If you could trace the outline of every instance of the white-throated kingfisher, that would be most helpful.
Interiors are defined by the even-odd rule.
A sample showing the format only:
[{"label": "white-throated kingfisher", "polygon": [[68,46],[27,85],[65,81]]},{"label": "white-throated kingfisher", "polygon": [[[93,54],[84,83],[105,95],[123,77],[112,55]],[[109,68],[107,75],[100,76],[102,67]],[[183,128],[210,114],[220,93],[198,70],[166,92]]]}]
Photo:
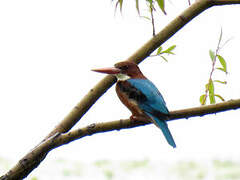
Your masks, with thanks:
[{"label": "white-throated kingfisher", "polygon": [[95,69],[92,71],[98,72],[115,75],[117,78],[116,91],[118,96],[122,102],[132,113],[131,119],[147,121],[152,121],[155,125],[161,129],[168,143],[174,148],[176,147],[174,140],[168,128],[166,121],[169,116],[169,112],[166,106],[166,104],[161,94],[154,84],[144,76],[137,65],[133,62],[127,61],[117,63],[114,67],[108,68]]}]

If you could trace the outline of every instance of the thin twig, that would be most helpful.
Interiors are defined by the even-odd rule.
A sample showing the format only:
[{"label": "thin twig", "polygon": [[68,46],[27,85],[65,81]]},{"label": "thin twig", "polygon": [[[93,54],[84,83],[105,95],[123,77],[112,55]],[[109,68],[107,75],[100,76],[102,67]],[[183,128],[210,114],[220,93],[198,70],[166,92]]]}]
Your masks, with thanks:
[{"label": "thin twig", "polygon": [[150,4],[150,10],[151,16],[151,20],[153,32],[153,36],[155,36],[155,24],[154,20],[153,11],[154,8],[152,4]]},{"label": "thin twig", "polygon": [[[222,39],[222,28],[221,30],[218,42],[217,47],[215,51],[215,55],[213,60],[212,61],[212,67],[209,75],[208,86],[209,86],[211,81],[212,81],[212,76],[215,69],[216,60],[218,53],[219,55],[221,41]],[[209,87],[207,87],[206,86],[204,99],[203,101],[205,105],[208,95],[209,91]]]}]

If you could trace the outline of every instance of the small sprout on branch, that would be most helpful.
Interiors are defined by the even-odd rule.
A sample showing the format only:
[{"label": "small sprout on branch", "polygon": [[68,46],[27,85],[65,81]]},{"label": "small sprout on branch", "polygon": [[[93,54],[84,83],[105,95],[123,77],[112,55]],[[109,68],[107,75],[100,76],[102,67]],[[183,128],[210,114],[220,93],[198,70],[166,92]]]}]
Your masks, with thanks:
[{"label": "small sprout on branch", "polygon": [[122,10],[123,0],[117,0],[116,4],[115,5],[115,13],[119,5],[120,12],[122,13]]},{"label": "small sprout on branch", "polygon": [[176,54],[172,51],[176,48],[176,45],[173,45],[171,46],[165,50],[164,51],[161,45],[157,50],[156,54],[152,55],[149,56],[151,57],[160,56],[161,58],[167,62],[168,62],[168,61],[166,57],[163,55],[174,55]]},{"label": "small sprout on branch", "polygon": [[225,99],[221,96],[217,94],[215,94],[215,97],[217,97],[223,101],[225,101]]},{"label": "small sprout on branch", "polygon": [[153,1],[151,0],[147,0],[149,3],[149,9],[151,16],[152,27],[153,31],[152,29],[153,33],[152,31],[153,36],[155,36],[155,24],[154,20],[153,11],[155,11],[154,4],[153,6]]},{"label": "small sprout on branch", "polygon": [[173,45],[171,46],[167,49],[161,52],[161,54],[165,53],[175,55],[172,51],[176,48],[176,45]]},{"label": "small sprout on branch", "polygon": [[[213,78],[213,74],[216,69],[226,73],[227,75],[227,65],[225,60],[219,53],[220,49],[224,46],[220,46],[222,38],[222,30],[221,28],[220,36],[219,38],[217,47],[215,51],[211,50],[209,50],[209,55],[212,62],[212,67],[209,78],[208,82],[205,86],[205,94],[201,95],[199,99],[201,105],[205,105],[208,97],[210,101],[210,104],[215,104],[216,102],[215,96],[216,97],[222,101],[226,101],[225,100],[221,95],[217,94],[215,94],[215,83],[222,84],[227,84],[227,82],[226,81],[218,80],[212,80]],[[216,63],[221,65],[221,67],[219,67],[215,68],[216,64]],[[225,42],[224,45],[226,44]]]},{"label": "small sprout on branch", "polygon": [[140,1],[136,0],[136,8],[139,15],[140,15],[139,2]]},{"label": "small sprout on branch", "polygon": [[217,82],[223,84],[227,84],[227,81],[214,80],[214,82]]},{"label": "small sprout on branch", "polygon": [[149,3],[148,6],[151,7],[152,6],[154,10],[156,10],[154,4],[156,1],[158,5],[162,12],[166,15],[165,6],[165,0],[147,0],[145,1]]},{"label": "small sprout on branch", "polygon": [[150,21],[152,19],[146,16],[140,16],[141,18],[145,18],[145,19]]},{"label": "small sprout on branch", "polygon": [[[141,16],[140,13],[141,9],[140,11],[139,0],[135,0],[135,7],[137,11],[139,16],[149,20],[151,20],[152,27],[153,31],[153,36],[155,36],[155,29],[154,16],[153,12],[157,10],[156,9],[154,5],[157,3],[158,6],[161,11],[166,15],[165,6],[165,0],[144,0],[146,1],[146,5],[149,10],[150,13],[150,17],[145,16]],[[113,0],[111,1],[116,1],[115,8],[115,12],[117,11],[118,7],[119,7],[121,14],[122,12],[123,4],[123,0]]]},{"label": "small sprout on branch", "polygon": [[209,50],[209,54],[212,61],[215,61],[215,53],[211,50]]},{"label": "small sprout on branch", "polygon": [[201,105],[205,105],[206,103],[206,94],[204,94],[200,96],[200,101]]},{"label": "small sprout on branch", "polygon": [[[157,3],[158,5],[158,6],[162,12],[166,15],[165,6],[165,0],[145,0],[147,3],[148,8],[150,6],[152,6],[154,9],[155,11],[154,3]],[[119,6],[120,12],[122,12],[123,2],[123,0],[113,0],[111,1],[116,1],[115,7],[115,11]],[[139,14],[140,14],[139,1],[140,0],[135,0],[135,7],[138,13]]]}]

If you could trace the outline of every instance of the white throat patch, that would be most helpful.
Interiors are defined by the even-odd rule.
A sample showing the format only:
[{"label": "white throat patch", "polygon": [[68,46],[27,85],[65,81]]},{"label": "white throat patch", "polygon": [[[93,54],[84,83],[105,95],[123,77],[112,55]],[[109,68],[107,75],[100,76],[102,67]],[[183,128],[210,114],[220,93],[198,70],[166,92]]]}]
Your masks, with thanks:
[{"label": "white throat patch", "polygon": [[121,81],[124,81],[130,79],[130,75],[129,77],[128,75],[119,73],[120,74],[116,74],[117,79]]}]

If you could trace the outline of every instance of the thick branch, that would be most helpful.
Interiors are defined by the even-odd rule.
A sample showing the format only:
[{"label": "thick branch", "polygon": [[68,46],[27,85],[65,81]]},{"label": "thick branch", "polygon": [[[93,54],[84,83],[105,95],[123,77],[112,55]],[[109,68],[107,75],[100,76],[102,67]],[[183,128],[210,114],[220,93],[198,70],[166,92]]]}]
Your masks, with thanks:
[{"label": "thick branch", "polygon": [[216,5],[229,5],[236,4],[240,4],[240,0],[213,0],[213,4]]},{"label": "thick branch", "polygon": [[[19,179],[25,176],[25,171],[29,171],[30,167],[38,165],[39,161],[46,156],[46,154],[55,148],[69,143],[73,141],[87,136],[92,135],[99,133],[107,132],[115,130],[119,130],[123,129],[132,128],[148,124],[150,123],[139,121],[133,121],[129,119],[120,120],[108,122],[92,124],[86,127],[82,128],[66,133],[62,134],[58,133],[46,140],[36,147],[23,158],[21,159],[15,167],[4,176],[0,178],[1,180],[6,179]],[[201,116],[214,113],[222,112],[227,110],[231,110],[240,108],[240,99],[236,100],[232,100],[225,102],[213,105],[202,106],[198,107],[185,109],[181,110],[171,111],[170,116],[169,122],[171,120],[175,120],[184,118],[188,118],[197,116]]]},{"label": "thick branch", "polygon": [[[149,123],[140,121],[135,121],[128,119],[124,119],[126,120],[120,120],[108,122],[92,124],[86,127],[72,131],[71,132],[60,135],[56,140],[56,147],[63,145],[86,136],[91,135],[98,133],[106,132],[115,130],[119,130],[123,129],[132,128],[148,124],[150,124],[150,121]],[[170,112],[170,117],[168,121],[194,117],[199,116],[203,116],[209,114],[217,113],[229,110],[232,110],[240,108],[240,99],[236,99],[238,100],[232,100],[212,105],[209,105],[191,108],[173,111]]]}]

